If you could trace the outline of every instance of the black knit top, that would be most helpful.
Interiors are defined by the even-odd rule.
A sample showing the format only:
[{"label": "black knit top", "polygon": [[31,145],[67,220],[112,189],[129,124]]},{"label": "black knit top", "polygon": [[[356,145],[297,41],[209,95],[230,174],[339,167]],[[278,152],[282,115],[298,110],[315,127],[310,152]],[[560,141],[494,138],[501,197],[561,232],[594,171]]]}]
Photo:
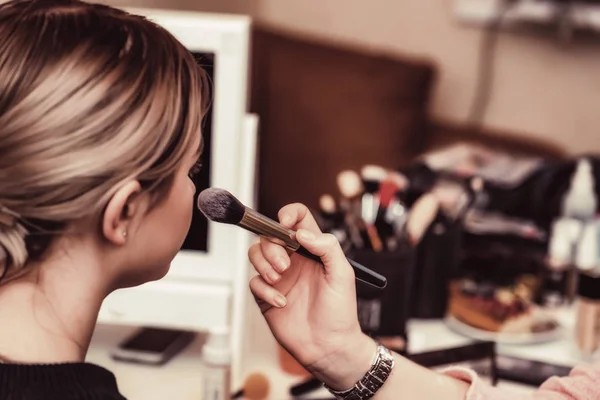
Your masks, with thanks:
[{"label": "black knit top", "polygon": [[119,393],[115,377],[111,372],[99,366],[88,363],[67,363],[63,364],[34,365],[18,364],[0,364],[0,400],[124,400],[126,399]]}]

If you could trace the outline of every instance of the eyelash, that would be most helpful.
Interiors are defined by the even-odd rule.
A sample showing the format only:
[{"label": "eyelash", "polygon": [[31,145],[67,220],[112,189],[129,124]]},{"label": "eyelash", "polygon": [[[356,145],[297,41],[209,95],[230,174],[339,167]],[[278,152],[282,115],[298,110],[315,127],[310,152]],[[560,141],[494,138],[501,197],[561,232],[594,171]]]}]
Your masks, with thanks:
[{"label": "eyelash", "polygon": [[197,174],[201,171],[202,167],[202,163],[201,162],[197,162],[190,170],[188,174],[188,175],[191,179],[195,178]]}]

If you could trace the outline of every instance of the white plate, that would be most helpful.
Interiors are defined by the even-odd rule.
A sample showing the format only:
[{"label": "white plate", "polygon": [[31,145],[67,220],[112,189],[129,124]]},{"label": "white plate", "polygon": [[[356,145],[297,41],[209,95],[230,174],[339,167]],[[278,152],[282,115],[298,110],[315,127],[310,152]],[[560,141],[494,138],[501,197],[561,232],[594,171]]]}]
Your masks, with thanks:
[{"label": "white plate", "polygon": [[447,326],[454,331],[462,335],[475,339],[485,341],[492,341],[505,344],[533,344],[544,343],[561,339],[564,334],[564,328],[560,325],[548,332],[532,333],[508,333],[492,332],[476,328],[466,324],[452,316],[448,316],[445,320]]}]

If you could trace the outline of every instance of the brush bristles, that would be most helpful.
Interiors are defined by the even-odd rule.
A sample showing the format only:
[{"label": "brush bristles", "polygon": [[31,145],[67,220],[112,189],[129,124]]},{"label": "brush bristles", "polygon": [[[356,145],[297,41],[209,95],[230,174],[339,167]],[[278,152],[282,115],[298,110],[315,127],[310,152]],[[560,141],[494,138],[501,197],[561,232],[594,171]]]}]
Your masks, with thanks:
[{"label": "brush bristles", "polygon": [[388,175],[387,180],[394,183],[399,189],[403,189],[407,187],[408,185],[408,181],[406,177],[402,174],[396,171],[392,172]]},{"label": "brush bristles", "polygon": [[363,180],[368,181],[375,181],[380,182],[386,178],[388,171],[384,168],[379,166],[373,165],[365,165],[361,170],[361,176]]},{"label": "brush bristles", "polygon": [[363,190],[362,182],[359,174],[354,171],[350,170],[346,170],[339,173],[337,177],[337,184],[340,191],[343,197],[348,198],[353,198],[360,195]]},{"label": "brush bristles", "polygon": [[320,197],[319,202],[322,211],[329,214],[332,214],[336,212],[336,205],[335,200],[332,196],[328,194],[325,194]]},{"label": "brush bristles", "polygon": [[199,193],[197,204],[198,209],[210,220],[216,222],[236,225],[239,224],[243,217],[245,212],[245,206],[236,198],[232,194],[225,190],[216,188],[209,188]]}]

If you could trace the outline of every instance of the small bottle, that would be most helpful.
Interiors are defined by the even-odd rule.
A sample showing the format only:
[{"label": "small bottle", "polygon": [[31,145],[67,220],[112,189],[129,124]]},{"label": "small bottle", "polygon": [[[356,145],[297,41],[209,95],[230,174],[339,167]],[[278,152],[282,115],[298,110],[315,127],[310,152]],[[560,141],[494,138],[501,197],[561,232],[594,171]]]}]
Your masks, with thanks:
[{"label": "small bottle", "polygon": [[202,353],[203,371],[202,377],[203,379],[203,400],[229,400],[231,397],[231,389],[230,385],[231,373],[231,352],[229,332],[227,328],[217,328],[209,331],[207,340],[203,347]]},{"label": "small bottle", "polygon": [[573,267],[574,251],[575,243],[581,229],[582,222],[572,218],[566,218],[562,217],[555,220],[552,225],[549,239],[548,252],[546,267],[542,272],[542,285],[540,295],[540,302],[544,307],[553,308],[559,307],[570,303],[574,296],[575,287],[573,287],[574,281],[573,277],[576,276],[576,271]]},{"label": "small bottle", "polygon": [[551,228],[548,247],[548,268],[555,270],[563,270],[568,268],[572,264],[574,245],[580,234],[582,227],[582,222],[578,220],[571,218],[560,217],[553,222]]},{"label": "small bottle", "polygon": [[583,225],[576,248],[575,261],[575,266],[580,270],[589,273],[597,267],[598,263],[598,219],[587,222]]},{"label": "small bottle", "polygon": [[600,277],[596,277],[585,274],[581,274],[579,278],[577,314],[576,325],[576,343],[579,350],[585,357],[593,357],[600,349]]},{"label": "small bottle", "polygon": [[593,219],[596,213],[597,207],[597,200],[595,192],[595,179],[593,169],[591,163],[588,159],[582,158],[578,162],[574,173],[571,180],[569,189],[563,198],[562,209],[562,216],[569,217],[584,221],[588,221]]}]

